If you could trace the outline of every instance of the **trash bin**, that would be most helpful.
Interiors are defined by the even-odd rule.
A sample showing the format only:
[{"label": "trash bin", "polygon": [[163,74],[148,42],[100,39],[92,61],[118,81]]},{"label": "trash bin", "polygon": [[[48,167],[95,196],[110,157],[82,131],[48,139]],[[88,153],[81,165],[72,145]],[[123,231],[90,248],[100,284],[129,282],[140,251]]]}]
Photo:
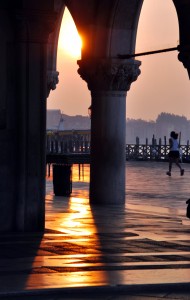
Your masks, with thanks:
[{"label": "trash bin", "polygon": [[58,164],[53,164],[53,184],[54,194],[57,196],[67,196],[71,194],[72,192],[72,165]]}]

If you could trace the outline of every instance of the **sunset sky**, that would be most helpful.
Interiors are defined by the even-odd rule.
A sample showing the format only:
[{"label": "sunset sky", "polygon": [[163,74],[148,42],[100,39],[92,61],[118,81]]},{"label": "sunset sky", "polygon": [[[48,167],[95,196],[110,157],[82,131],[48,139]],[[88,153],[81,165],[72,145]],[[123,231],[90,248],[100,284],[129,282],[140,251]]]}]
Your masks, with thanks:
[{"label": "sunset sky", "polygon": [[[131,85],[131,88],[127,95],[127,117],[136,119],[155,120],[159,113],[164,112],[185,116],[190,120],[190,82],[188,78],[187,72],[177,58],[178,51],[139,57],[137,59],[142,61],[141,70],[141,74],[136,82]],[[87,84],[80,77],[77,72],[78,66],[76,61],[80,58],[80,43],[74,23],[67,9],[64,14],[60,35],[58,51],[57,69],[60,73],[59,78],[59,83],[56,90],[51,92],[47,102],[47,109],[60,109],[64,114],[73,115],[82,115],[86,116],[88,113],[88,108],[91,102],[90,93],[87,88]],[[136,48],[136,53],[140,52],[156,50],[165,48],[176,47],[179,43],[178,23],[175,8],[171,0],[145,0],[143,6],[139,23],[138,30]]]}]

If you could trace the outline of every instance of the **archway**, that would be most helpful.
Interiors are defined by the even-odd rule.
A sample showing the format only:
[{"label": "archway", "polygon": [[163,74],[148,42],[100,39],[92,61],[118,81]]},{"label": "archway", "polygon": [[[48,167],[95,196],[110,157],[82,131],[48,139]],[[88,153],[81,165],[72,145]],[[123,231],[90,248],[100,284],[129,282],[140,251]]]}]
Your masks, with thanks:
[{"label": "archway", "polygon": [[[188,118],[189,104],[189,82],[187,73],[177,58],[178,52],[173,50],[173,52],[163,53],[146,56],[137,57],[142,61],[141,70],[141,74],[138,79],[138,83],[133,86],[127,98],[127,108],[131,111],[131,115],[128,114],[127,117],[136,119],[141,118],[145,120],[151,120],[155,121],[158,115],[162,112],[172,113],[178,115],[186,115]],[[175,47],[179,44],[179,31],[177,15],[175,8],[172,2],[160,1],[154,1],[154,3],[148,0],[143,3],[137,34],[136,53],[138,53],[166,48]],[[159,22],[161,18],[163,22]],[[167,135],[167,130],[165,134]]]},{"label": "archway", "polygon": [[[116,57],[118,53],[123,53],[127,51],[131,53],[134,52],[138,19],[140,12],[142,2],[135,2],[131,4],[121,1],[111,6],[110,12],[105,10],[106,7],[103,5],[97,9],[97,15],[95,20],[91,10],[87,18],[82,18],[84,11],[81,11],[81,7],[73,6],[73,2],[68,2],[68,5],[84,37],[86,37],[85,42],[86,42],[82,61],[84,61],[85,67],[79,63],[81,77],[87,81],[90,90],[95,89],[91,85],[92,78],[89,79],[88,69],[94,68],[92,60],[97,62],[97,58],[101,55],[106,59],[110,60],[110,58]],[[100,117],[102,122],[104,120],[105,114],[101,116],[101,112],[98,111],[96,118]],[[100,127],[99,130],[94,122],[95,126],[92,132],[96,132],[101,131]],[[100,158],[100,152],[94,160],[97,165],[98,158]],[[90,21],[92,25],[87,31],[87,26]],[[133,80],[137,79],[138,73],[135,69],[136,73]],[[126,13],[130,11],[130,17],[126,18]],[[108,124],[108,120],[112,120],[111,114],[106,121]],[[106,176],[105,176],[100,185],[103,186],[103,181],[105,182]],[[101,167],[97,173],[102,173],[103,171]],[[129,90],[131,82],[125,89]],[[104,106],[104,113],[107,112]],[[102,90],[102,86],[97,88]],[[105,102],[102,98],[100,102]],[[96,182],[92,178],[91,182]],[[101,188],[96,186],[96,190]],[[112,106],[107,103],[106,106]],[[108,70],[104,70],[105,74]],[[93,177],[97,178],[97,174]],[[103,110],[100,106],[100,110]],[[96,22],[98,19],[99,23]],[[111,141],[113,139],[112,135]],[[107,152],[107,148],[105,152]]]},{"label": "archway", "polygon": [[57,69],[59,73],[59,83],[57,86],[55,91],[51,92],[47,100],[47,109],[59,109],[66,114],[71,116],[78,115],[87,115],[87,110],[90,104],[90,94],[87,88],[85,83],[79,76],[77,72],[78,69],[77,60],[81,58],[81,49],[80,42],[77,30],[74,22],[67,8],[65,8],[62,19],[59,35],[57,51]]}]

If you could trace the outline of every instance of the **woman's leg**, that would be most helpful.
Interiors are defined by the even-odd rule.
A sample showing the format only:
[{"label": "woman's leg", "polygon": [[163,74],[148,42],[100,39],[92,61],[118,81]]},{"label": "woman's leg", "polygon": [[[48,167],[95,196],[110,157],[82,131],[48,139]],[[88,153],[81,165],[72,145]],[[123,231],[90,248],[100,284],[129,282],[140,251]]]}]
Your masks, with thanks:
[{"label": "woman's leg", "polygon": [[176,159],[175,164],[179,167],[180,171],[182,168],[180,164],[178,159]]},{"label": "woman's leg", "polygon": [[184,174],[184,170],[181,166],[179,162],[179,158],[178,160],[177,158],[175,162],[178,167],[179,167],[181,176],[185,175]]},{"label": "woman's leg", "polygon": [[169,170],[166,174],[169,176],[171,176],[172,165],[172,161],[173,162],[171,158],[169,158]]}]

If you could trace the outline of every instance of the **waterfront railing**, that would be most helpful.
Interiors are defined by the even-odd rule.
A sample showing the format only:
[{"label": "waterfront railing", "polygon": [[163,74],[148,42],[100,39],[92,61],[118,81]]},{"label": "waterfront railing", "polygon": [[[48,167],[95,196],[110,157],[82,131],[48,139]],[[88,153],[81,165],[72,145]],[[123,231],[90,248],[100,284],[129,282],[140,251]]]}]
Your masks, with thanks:
[{"label": "waterfront railing", "polygon": [[[46,142],[46,152],[49,162],[54,156],[54,159],[59,156],[59,160],[62,156],[69,157],[69,156],[76,160],[81,160],[82,156],[88,161],[89,161],[91,143],[90,140],[90,130],[71,130],[73,131],[53,132],[48,132]],[[150,145],[147,138],[145,144],[140,143],[138,136],[135,144],[126,144],[126,160],[149,160],[166,161],[168,160],[169,146],[169,141],[166,140],[165,136],[163,143],[160,138],[157,143],[157,141],[154,136],[154,134]],[[181,157],[184,162],[190,162],[190,150],[189,141],[187,141],[186,145],[180,145],[180,149]]]}]

